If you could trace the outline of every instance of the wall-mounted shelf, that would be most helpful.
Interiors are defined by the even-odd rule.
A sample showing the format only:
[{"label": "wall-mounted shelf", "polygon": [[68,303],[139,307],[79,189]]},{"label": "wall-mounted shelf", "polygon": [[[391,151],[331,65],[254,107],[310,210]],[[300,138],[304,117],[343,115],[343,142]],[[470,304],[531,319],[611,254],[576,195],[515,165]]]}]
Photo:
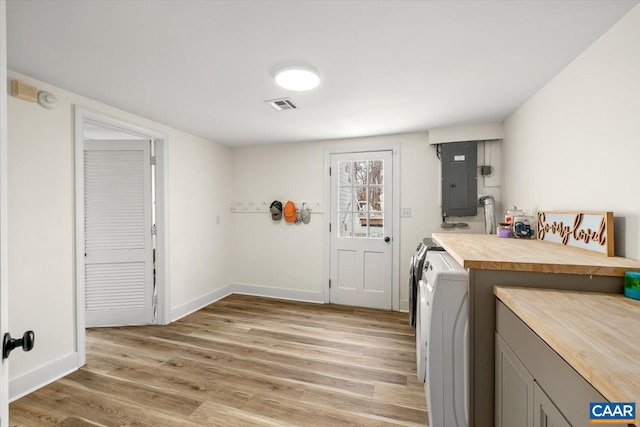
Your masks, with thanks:
[{"label": "wall-mounted shelf", "polygon": [[[242,201],[232,202],[230,211],[233,213],[270,213],[270,207],[272,200],[268,201]],[[296,206],[297,212],[301,208],[303,203],[306,203],[312,214],[324,213],[324,209],[320,201],[316,200],[311,201],[307,200],[292,200]],[[281,201],[284,207],[288,199],[282,199]]]}]

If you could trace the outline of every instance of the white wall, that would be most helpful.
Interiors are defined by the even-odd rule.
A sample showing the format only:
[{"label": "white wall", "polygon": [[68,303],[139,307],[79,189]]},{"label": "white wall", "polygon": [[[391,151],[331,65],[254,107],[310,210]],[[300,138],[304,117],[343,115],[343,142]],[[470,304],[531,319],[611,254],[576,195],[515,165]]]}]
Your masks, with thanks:
[{"label": "white wall", "polygon": [[[312,214],[310,224],[291,224],[281,221],[274,223],[268,213],[231,213],[234,232],[233,245],[233,278],[236,283],[318,292],[322,292],[322,217],[317,211]],[[235,201],[268,201],[279,200],[284,204],[288,200],[323,200],[323,182],[324,152],[322,143],[303,143],[299,144],[265,145],[232,149],[233,197]]]},{"label": "white wall", "polygon": [[[401,208],[411,208],[412,217],[401,219],[400,261],[401,307],[406,308],[408,299],[407,280],[409,260],[421,239],[435,232],[442,232],[439,199],[440,171],[434,146],[428,146],[428,133],[418,133],[364,138],[234,148],[232,152],[233,176],[233,199],[240,202],[281,200],[318,200],[326,210],[329,204],[324,199],[324,147],[343,144],[372,146],[383,144],[400,143],[400,192]],[[309,225],[272,222],[268,213],[233,213],[232,218],[234,231],[234,281],[238,283],[323,293],[323,215],[313,214]],[[481,208],[477,218],[464,218],[472,228],[455,232],[485,232]],[[499,188],[485,191],[496,194],[499,200]],[[480,190],[485,190],[480,179]]]},{"label": "white wall", "polygon": [[[229,211],[231,180],[229,148],[136,116],[10,71],[8,79],[19,79],[55,94],[59,100],[56,110],[47,110],[36,104],[8,97],[9,167],[9,279],[10,329],[16,335],[28,329],[36,331],[36,346],[32,352],[15,351],[11,356],[10,379],[14,379],[42,368],[51,362],[75,353],[74,322],[75,311],[74,246],[74,160],[73,105],[79,105],[165,133],[169,139],[169,216],[171,306],[176,307],[231,282],[230,252],[231,226]],[[216,215],[220,215],[220,226],[215,223]]]},{"label": "white wall", "polygon": [[640,200],[638,189],[640,182],[639,166],[640,152],[640,6],[637,6],[506,120],[502,159],[503,175],[503,199],[506,203],[543,210],[579,210],[612,211],[617,218],[615,232],[616,254],[636,259],[640,258]]},{"label": "white wall", "polygon": [[171,263],[170,267],[172,308],[177,308],[225,286],[232,282],[231,253],[230,249],[233,230],[229,209],[231,197],[231,150],[227,147],[200,138],[185,135],[179,139],[170,134],[169,167],[170,236]]}]

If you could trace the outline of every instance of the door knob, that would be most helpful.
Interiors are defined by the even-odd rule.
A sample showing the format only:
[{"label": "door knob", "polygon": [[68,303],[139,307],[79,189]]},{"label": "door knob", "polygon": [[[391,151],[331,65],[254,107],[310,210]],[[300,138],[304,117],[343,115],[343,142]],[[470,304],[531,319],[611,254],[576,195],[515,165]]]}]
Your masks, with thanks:
[{"label": "door knob", "polygon": [[391,238],[387,236],[388,237],[384,237],[384,241],[387,243],[389,243],[391,239]]},{"label": "door knob", "polygon": [[3,340],[2,352],[3,354],[3,359],[6,359],[9,355],[11,351],[18,347],[22,347],[25,352],[32,350],[34,346],[35,336],[34,331],[26,331],[21,338],[15,339],[11,337],[10,333],[5,333]]}]

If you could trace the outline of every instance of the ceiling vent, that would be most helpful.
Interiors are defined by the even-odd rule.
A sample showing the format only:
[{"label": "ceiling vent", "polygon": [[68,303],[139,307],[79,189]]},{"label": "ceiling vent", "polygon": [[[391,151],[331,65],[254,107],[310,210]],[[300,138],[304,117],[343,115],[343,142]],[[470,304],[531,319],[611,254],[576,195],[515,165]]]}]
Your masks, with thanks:
[{"label": "ceiling vent", "polygon": [[288,98],[282,98],[278,99],[271,100],[263,101],[267,103],[270,105],[270,106],[279,111],[297,109],[297,106]]}]

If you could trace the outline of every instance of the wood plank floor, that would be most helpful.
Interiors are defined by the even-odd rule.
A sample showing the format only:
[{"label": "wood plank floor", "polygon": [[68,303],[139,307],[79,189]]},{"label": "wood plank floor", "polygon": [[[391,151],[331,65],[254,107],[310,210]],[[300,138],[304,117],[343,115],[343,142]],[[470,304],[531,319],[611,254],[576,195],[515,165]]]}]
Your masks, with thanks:
[{"label": "wood plank floor", "polygon": [[240,295],[232,295],[168,326],[128,327],[87,330],[87,365],[72,374],[12,403],[10,409],[10,426],[338,426],[427,425],[423,386],[416,379],[414,333],[408,325],[407,314],[342,306],[310,304]]}]

